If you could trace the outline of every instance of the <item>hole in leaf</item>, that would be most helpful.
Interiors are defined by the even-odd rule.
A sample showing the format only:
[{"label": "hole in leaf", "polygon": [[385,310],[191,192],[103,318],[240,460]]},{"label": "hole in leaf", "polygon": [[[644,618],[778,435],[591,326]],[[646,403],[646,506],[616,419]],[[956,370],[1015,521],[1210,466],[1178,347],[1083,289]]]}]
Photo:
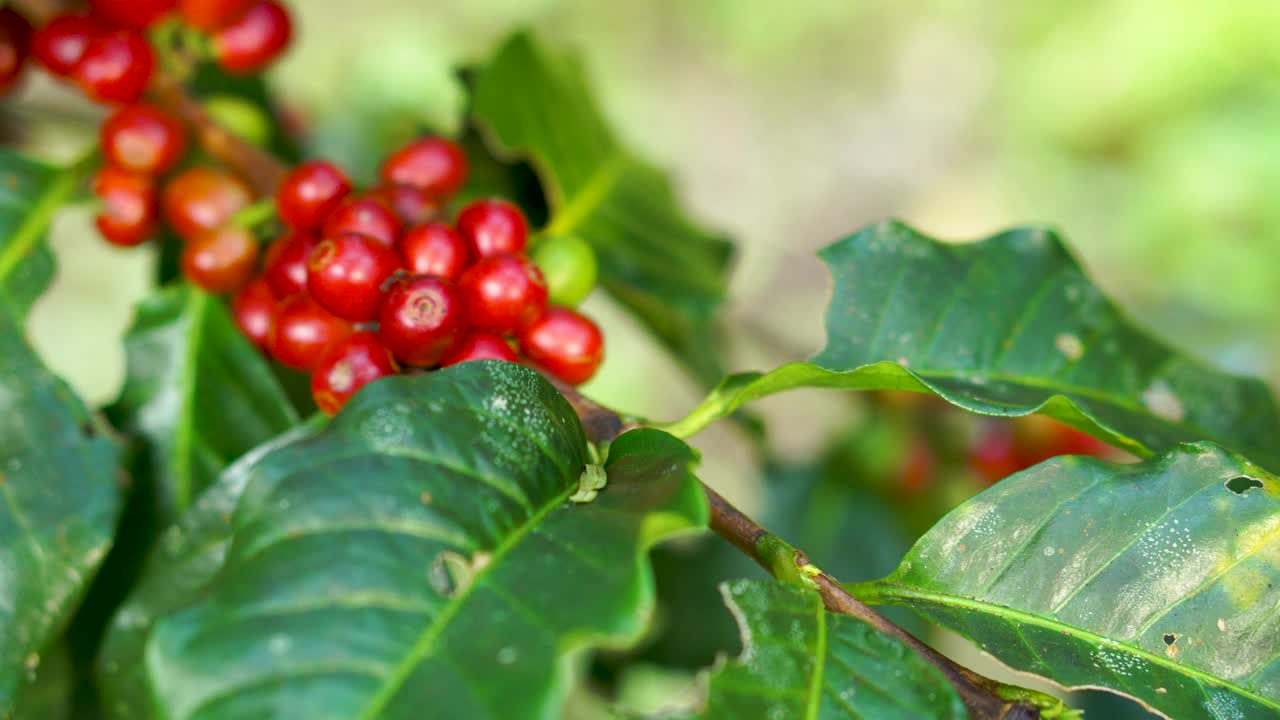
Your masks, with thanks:
[{"label": "hole in leaf", "polygon": [[1167,633],[1163,635],[1163,639],[1166,645],[1173,645],[1177,640],[1177,635],[1173,633]]},{"label": "hole in leaf", "polygon": [[1225,482],[1226,488],[1234,494],[1241,495],[1250,490],[1256,488],[1262,488],[1264,485],[1262,481],[1252,477],[1242,475],[1231,478]]}]

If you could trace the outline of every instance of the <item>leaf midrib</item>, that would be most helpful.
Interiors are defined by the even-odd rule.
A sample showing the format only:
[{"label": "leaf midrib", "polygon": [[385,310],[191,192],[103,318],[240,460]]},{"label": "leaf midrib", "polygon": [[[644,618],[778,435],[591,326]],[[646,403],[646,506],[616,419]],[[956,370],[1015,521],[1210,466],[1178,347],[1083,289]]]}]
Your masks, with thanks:
[{"label": "leaf midrib", "polygon": [[1280,710],[1280,702],[1263,697],[1228,680],[1217,677],[1197,668],[1175,662],[1136,647],[1127,642],[1105,637],[1083,628],[1058,621],[1052,621],[1039,615],[975,599],[924,590],[896,583],[875,581],[868,583],[850,584],[845,586],[854,596],[865,602],[917,600],[942,606],[977,612],[1011,622],[1015,621],[1065,634],[1097,646],[1120,649],[1127,653],[1180,675],[1185,676],[1209,686],[1225,689],[1270,708]]},{"label": "leaf midrib", "polygon": [[190,318],[190,324],[187,329],[189,337],[181,374],[182,391],[181,420],[177,426],[174,441],[174,503],[178,513],[185,512],[191,502],[193,475],[191,457],[194,441],[195,405],[197,374],[197,363],[203,342],[203,334],[208,298],[205,293],[195,288],[188,288],[187,308]]},{"label": "leaf midrib", "polygon": [[437,640],[464,605],[476,588],[490,575],[492,570],[500,566],[502,558],[512,550],[550,514],[566,502],[576,489],[576,484],[570,482],[566,488],[554,496],[493,549],[488,563],[475,574],[468,585],[450,599],[433,621],[423,632],[405,657],[396,667],[391,677],[382,685],[382,689],[369,702],[357,717],[361,720],[371,720],[377,718],[407,679],[420,661],[428,655]]}]

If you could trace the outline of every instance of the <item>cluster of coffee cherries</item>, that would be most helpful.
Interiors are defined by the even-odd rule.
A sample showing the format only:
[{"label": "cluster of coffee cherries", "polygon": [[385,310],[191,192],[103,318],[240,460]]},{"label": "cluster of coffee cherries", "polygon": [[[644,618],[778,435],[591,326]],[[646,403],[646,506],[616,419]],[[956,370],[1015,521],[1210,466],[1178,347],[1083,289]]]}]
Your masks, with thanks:
[{"label": "cluster of coffee cherries", "polygon": [[93,100],[110,103],[131,103],[139,100],[151,82],[158,61],[151,40],[181,29],[188,41],[186,45],[200,57],[211,59],[229,73],[258,72],[276,59],[289,44],[292,30],[289,12],[276,0],[90,0],[87,10],[56,15],[35,31],[25,17],[7,6],[0,10],[0,93],[15,85],[29,55],[38,60],[51,74],[73,81]]},{"label": "cluster of coffee cherries", "polygon": [[135,245],[154,235],[160,220],[182,239],[181,268],[188,281],[214,293],[234,293],[232,312],[244,335],[283,365],[312,373],[312,393],[320,409],[333,414],[363,385],[406,368],[430,369],[478,359],[525,360],[567,384],[578,385],[593,376],[603,357],[603,338],[595,323],[572,308],[595,286],[595,256],[587,244],[572,236],[540,238],[534,259],[527,254],[530,233],[526,218],[519,206],[501,199],[479,199],[461,206],[452,224],[443,221],[445,209],[466,182],[468,163],[462,148],[445,138],[426,137],[399,149],[383,162],[379,185],[358,193],[342,168],[323,160],[306,161],[287,172],[268,207],[283,230],[261,254],[255,228],[261,228],[262,205],[253,205],[251,189],[232,174],[197,164],[179,172],[166,182],[156,204],[150,178],[167,171],[182,156],[185,140],[181,123],[156,106],[134,105],[117,110],[103,125],[101,142],[106,162],[94,185],[104,207],[96,222],[105,239],[117,245]]}]

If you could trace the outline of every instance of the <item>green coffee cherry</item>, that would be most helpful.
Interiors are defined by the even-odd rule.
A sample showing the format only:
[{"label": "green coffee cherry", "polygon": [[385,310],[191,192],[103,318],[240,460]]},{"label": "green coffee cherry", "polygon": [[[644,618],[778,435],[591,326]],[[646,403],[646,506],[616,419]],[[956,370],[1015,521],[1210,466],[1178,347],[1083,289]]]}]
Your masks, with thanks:
[{"label": "green coffee cherry", "polygon": [[546,279],[550,301],[555,304],[568,307],[575,307],[585,299],[596,285],[598,268],[594,250],[581,238],[571,235],[544,237],[533,250],[532,257]]},{"label": "green coffee cherry", "polygon": [[234,95],[213,95],[201,101],[205,110],[215,122],[232,133],[253,144],[261,147],[267,145],[271,136],[271,120],[264,111],[252,103]]}]

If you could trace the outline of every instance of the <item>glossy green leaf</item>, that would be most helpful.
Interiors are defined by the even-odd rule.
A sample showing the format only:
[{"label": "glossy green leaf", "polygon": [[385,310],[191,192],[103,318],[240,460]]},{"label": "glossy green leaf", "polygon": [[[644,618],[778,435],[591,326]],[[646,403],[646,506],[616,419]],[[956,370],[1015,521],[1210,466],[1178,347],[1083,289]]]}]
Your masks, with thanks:
[{"label": "glossy green leaf", "polygon": [[689,417],[665,427],[684,438],[755,398],[799,387],[929,392],[974,413],[1008,417],[1042,413],[1139,455],[1148,456],[1182,442],[1210,439],[1245,453],[1269,467],[1280,467],[1280,415],[1270,391],[1260,381],[1233,376],[1206,366],[1147,335],[1132,325],[1086,276],[1055,234],[1039,229],[1018,229],[968,244],[940,243],[893,221],[868,228],[821,251],[834,276],[834,294],[826,316],[828,346],[810,362],[788,364],[767,374],[746,373],[729,377]]},{"label": "glossy green leaf", "polygon": [[189,510],[159,537],[131,594],[115,615],[106,633],[97,662],[97,683],[107,717],[128,720],[146,717],[149,711],[147,680],[144,668],[144,651],[147,638],[157,618],[196,602],[204,588],[220,569],[232,534],[232,515],[250,477],[262,460],[277,450],[314,436],[327,421],[327,416],[319,414],[245,454],[225,470],[216,483],[204,491]]},{"label": "glossy green leaf", "polygon": [[600,284],[680,356],[699,377],[713,380],[721,374],[714,350],[712,318],[725,293],[732,248],[725,238],[695,226],[678,206],[668,177],[624,148],[607,123],[589,89],[581,67],[572,59],[553,54],[538,44],[527,32],[510,37],[476,76],[472,109],[476,118],[502,152],[528,157],[542,178],[552,212],[548,233],[579,235],[593,246],[599,258]]},{"label": "glossy green leaf", "polygon": [[882,580],[852,587],[855,594],[870,601],[904,603],[931,619],[970,638],[1011,667],[1046,677],[1068,687],[1096,686],[1129,695],[1169,717],[1242,720],[1280,716],[1280,502],[1280,478],[1211,443],[1182,446],[1136,465],[1117,465],[1085,457],[1059,457],[1002,481],[953,511],[919,541],[896,572]]},{"label": "glossy green leaf", "polygon": [[634,643],[647,626],[654,598],[645,552],[657,539],[706,522],[705,498],[688,468],[694,457],[686,445],[656,430],[632,431],[613,442],[607,466],[609,485],[592,503],[569,503],[585,465],[587,451],[580,424],[565,400],[536,373],[514,364],[479,361],[424,375],[387,378],[365,388],[317,435],[270,452],[254,464],[236,508],[222,566],[193,604],[164,614],[146,639],[145,665],[157,716],[168,718],[238,718],[287,713],[307,718],[482,718],[555,717],[568,686],[566,657],[583,647]]},{"label": "glossy green leaf", "polygon": [[744,649],[741,657],[716,669],[710,679],[708,703],[700,718],[735,720],[772,720],[776,718],[910,720],[963,720],[969,716],[963,702],[943,674],[898,640],[882,635],[856,618],[826,612],[819,595],[775,582],[740,580],[722,585],[722,593],[740,626]]},{"label": "glossy green leaf", "polygon": [[65,643],[58,643],[41,655],[37,667],[24,678],[24,685],[20,692],[18,705],[10,720],[73,720],[72,698],[74,690],[74,678],[70,651]]},{"label": "glossy green leaf", "polygon": [[53,275],[55,264],[53,255],[45,240],[54,214],[74,196],[87,174],[89,163],[81,163],[63,169],[28,159],[10,150],[0,149],[0,301],[12,308],[18,317],[24,317],[37,297],[45,290]]},{"label": "glossy green leaf", "polygon": [[161,518],[171,520],[189,507],[202,490],[211,485],[225,468],[244,453],[293,426],[299,419],[263,356],[242,335],[219,299],[185,284],[160,290],[139,304],[132,328],[126,336],[127,370],[125,387],[110,413],[117,426],[140,436],[146,443]]},{"label": "glossy green leaf", "polygon": [[119,503],[119,448],[113,441],[98,434],[79,399],[42,365],[24,339],[24,334],[12,308],[0,303],[0,718],[12,714],[27,673],[38,672],[42,653],[65,624],[110,545]]}]

